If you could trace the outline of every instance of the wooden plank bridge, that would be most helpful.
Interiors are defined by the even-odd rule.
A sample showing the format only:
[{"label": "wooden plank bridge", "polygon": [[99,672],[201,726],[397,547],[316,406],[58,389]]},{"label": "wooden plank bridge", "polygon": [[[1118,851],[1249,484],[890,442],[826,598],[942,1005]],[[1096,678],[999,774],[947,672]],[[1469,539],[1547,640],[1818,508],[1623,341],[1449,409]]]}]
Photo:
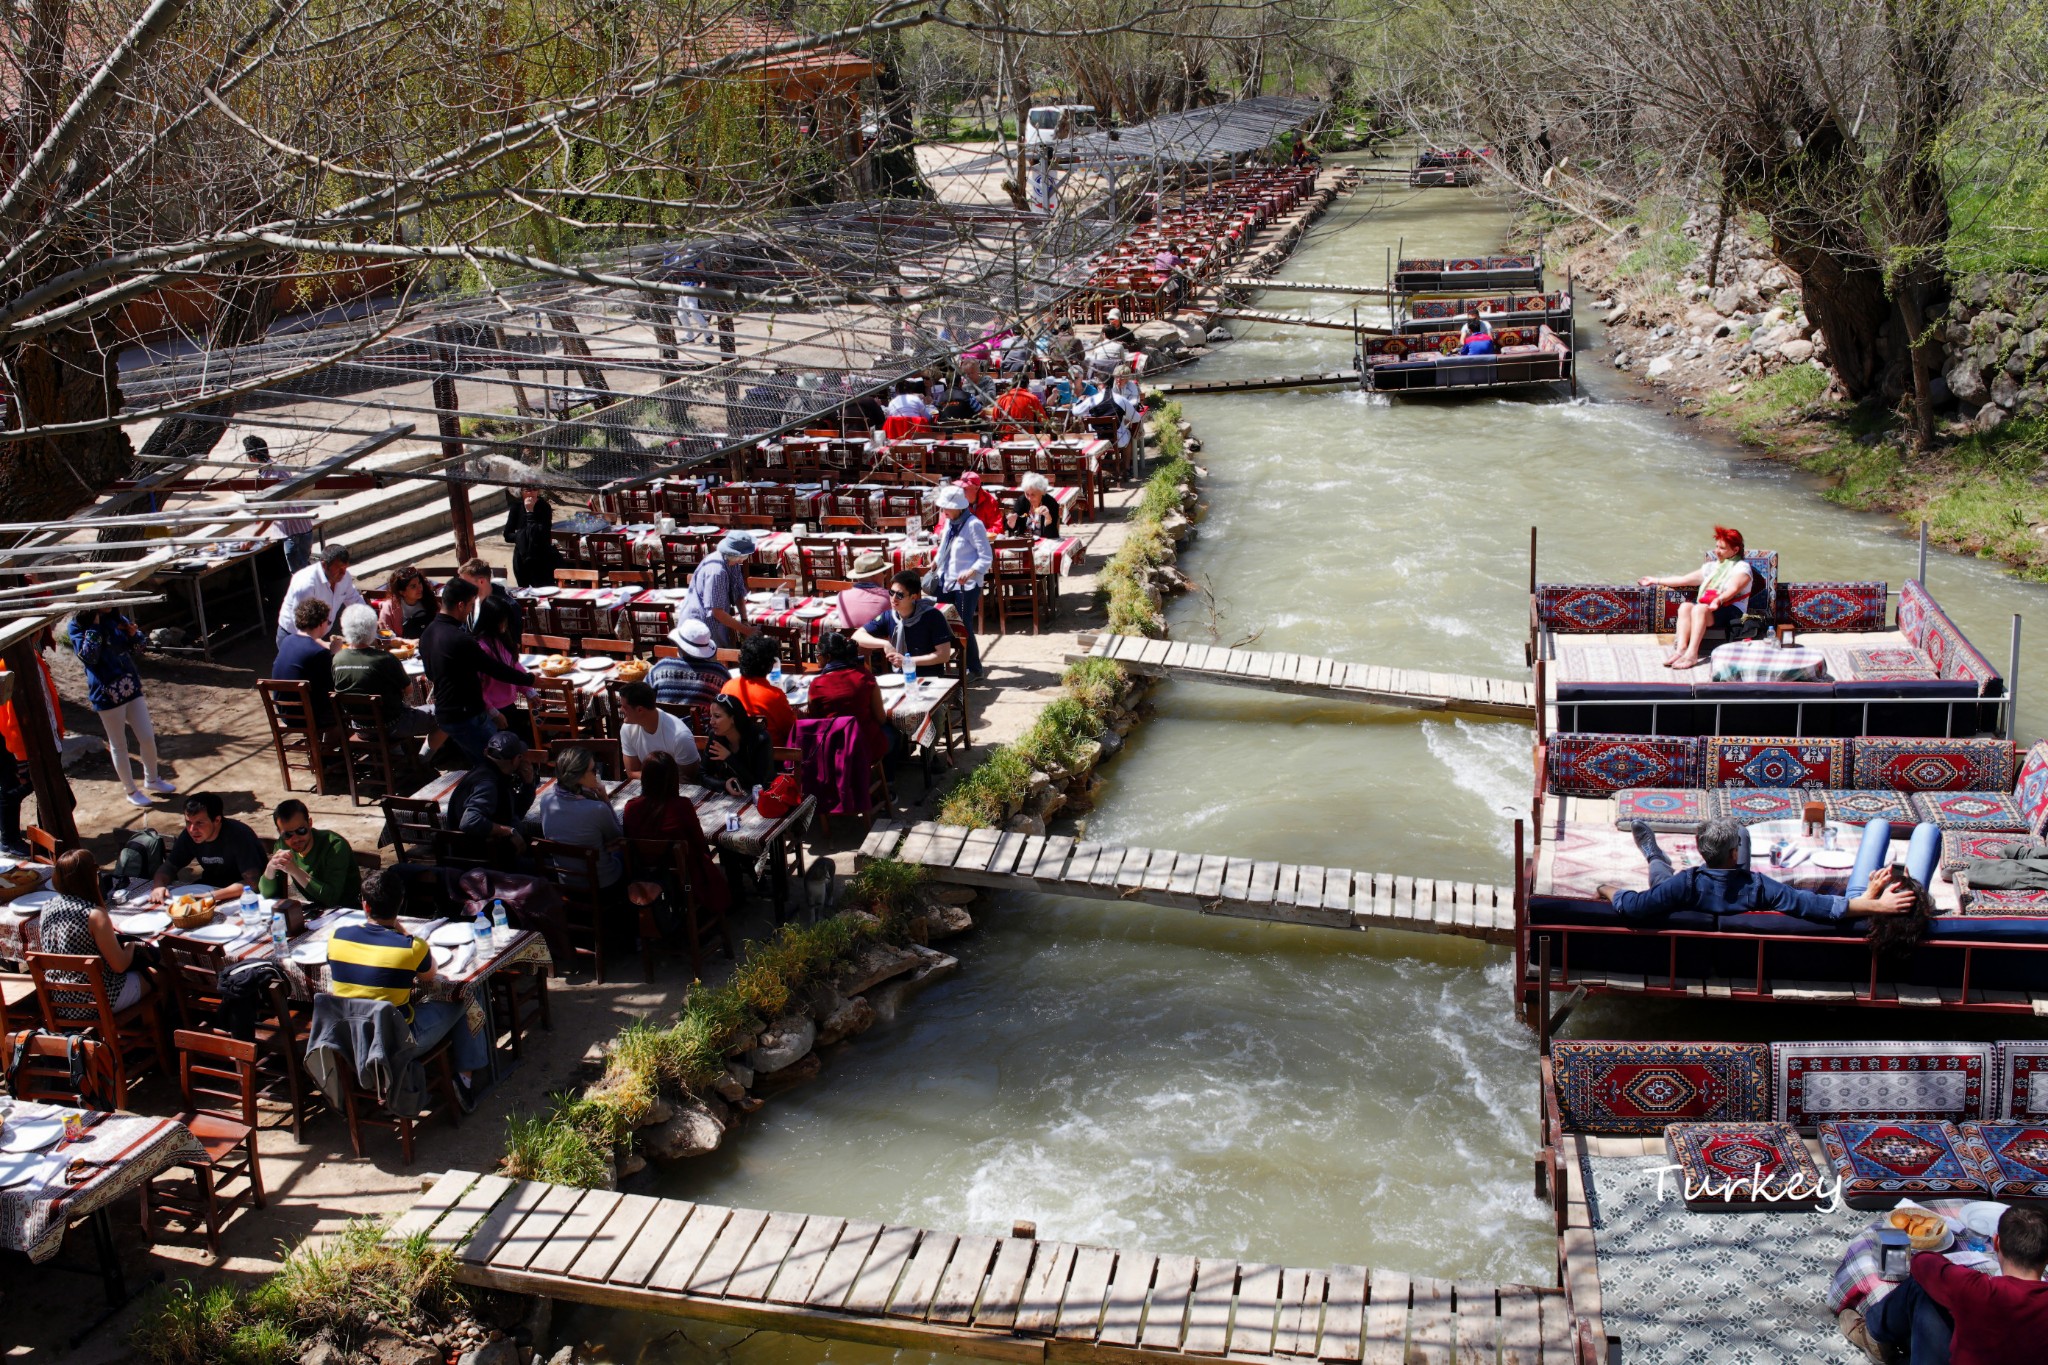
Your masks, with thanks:
[{"label": "wooden plank bridge", "polygon": [[1322,293],[1379,297],[1400,296],[1413,291],[1393,290],[1385,286],[1355,285],[1322,282],[1281,280],[1253,277],[1227,277],[1221,283],[1222,287],[1310,293]]},{"label": "wooden plank bridge", "polygon": [[888,821],[878,821],[859,850],[859,861],[891,857],[923,867],[933,880],[961,885],[1179,908],[1220,916],[1352,930],[1395,929],[1512,945],[1515,929],[1514,891],[1506,886],[1102,843],[1063,835],[1038,835],[920,822],[906,831]]},{"label": "wooden plank bridge", "polygon": [[1222,308],[1211,312],[1212,319],[1245,321],[1267,324],[1365,333],[1375,335],[1388,335],[1386,326],[1374,326],[1333,318],[1319,317],[1246,308]]},{"label": "wooden plank bridge", "polygon": [[1163,396],[1195,394],[1247,392],[1333,385],[1356,385],[1360,378],[1359,372],[1354,370],[1295,375],[1224,380],[1194,380],[1155,384],[1146,387]]},{"label": "wooden plank bridge", "polygon": [[1355,664],[1312,656],[1234,649],[1125,635],[1095,635],[1086,654],[1066,656],[1069,663],[1086,658],[1110,658],[1140,675],[1247,687],[1329,699],[1422,710],[1472,713],[1534,721],[1534,686],[1530,682]]},{"label": "wooden plank bridge", "polygon": [[451,1253],[454,1279],[462,1283],[733,1326],[1012,1362],[1097,1361],[1125,1365],[1192,1360],[1389,1365],[1415,1361],[1443,1365],[1568,1365],[1578,1333],[1562,1290],[1416,1277],[1353,1265],[1307,1270],[1221,1258],[1153,1254],[1025,1237],[951,1233],[820,1215],[765,1211],[554,1185],[456,1170],[443,1174],[385,1233],[387,1240],[423,1237],[429,1247]]}]

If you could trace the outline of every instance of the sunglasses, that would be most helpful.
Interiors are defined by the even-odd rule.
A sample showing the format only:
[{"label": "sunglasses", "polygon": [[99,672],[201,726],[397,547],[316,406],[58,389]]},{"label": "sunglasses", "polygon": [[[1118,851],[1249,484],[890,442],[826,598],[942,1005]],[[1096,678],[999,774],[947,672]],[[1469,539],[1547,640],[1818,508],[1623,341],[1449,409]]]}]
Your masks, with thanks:
[{"label": "sunglasses", "polygon": [[312,830],[308,825],[282,830],[280,831],[281,837],[287,840],[295,840],[301,837],[310,837]]},{"label": "sunglasses", "polygon": [[895,589],[890,589],[889,596],[893,599],[908,599],[911,595],[903,590]]}]

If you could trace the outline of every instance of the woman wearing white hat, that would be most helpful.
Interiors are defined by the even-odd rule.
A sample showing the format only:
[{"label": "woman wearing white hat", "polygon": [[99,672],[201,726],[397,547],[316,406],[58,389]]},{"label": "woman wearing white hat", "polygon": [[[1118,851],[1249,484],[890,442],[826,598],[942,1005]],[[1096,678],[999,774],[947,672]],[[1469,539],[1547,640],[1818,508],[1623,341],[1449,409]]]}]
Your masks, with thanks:
[{"label": "woman wearing white hat", "polygon": [[645,680],[653,689],[658,703],[682,706],[708,705],[722,690],[730,678],[729,671],[716,660],[717,648],[705,623],[699,620],[684,620],[667,637],[678,651],[678,657],[656,659]]},{"label": "woman wearing white hat", "polygon": [[936,584],[936,599],[953,604],[967,630],[965,663],[968,676],[978,678],[982,673],[978,647],[979,613],[984,577],[994,562],[987,531],[980,518],[971,513],[967,493],[956,484],[941,485],[936,496],[936,505],[945,516],[931,578]]}]

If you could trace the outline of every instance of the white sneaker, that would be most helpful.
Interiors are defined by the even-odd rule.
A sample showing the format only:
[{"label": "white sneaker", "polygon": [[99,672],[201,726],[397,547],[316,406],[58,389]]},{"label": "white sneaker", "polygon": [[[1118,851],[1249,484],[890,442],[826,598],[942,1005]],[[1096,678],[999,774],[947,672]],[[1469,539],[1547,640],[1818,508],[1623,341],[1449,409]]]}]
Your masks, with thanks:
[{"label": "white sneaker", "polygon": [[129,790],[126,797],[132,805],[147,809],[153,808],[153,802],[151,797],[138,790]]},{"label": "white sneaker", "polygon": [[177,789],[173,783],[160,777],[150,777],[145,780],[143,785],[148,791],[164,795],[175,794]]}]

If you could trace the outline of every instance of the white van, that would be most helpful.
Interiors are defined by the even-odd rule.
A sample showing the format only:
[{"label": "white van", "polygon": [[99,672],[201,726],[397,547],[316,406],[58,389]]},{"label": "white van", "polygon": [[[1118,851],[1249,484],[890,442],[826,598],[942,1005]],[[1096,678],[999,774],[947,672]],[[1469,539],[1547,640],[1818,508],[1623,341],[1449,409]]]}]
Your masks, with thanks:
[{"label": "white van", "polygon": [[1095,107],[1086,105],[1033,106],[1027,113],[1023,139],[1026,148],[1058,143],[1096,131],[1098,124]]}]

